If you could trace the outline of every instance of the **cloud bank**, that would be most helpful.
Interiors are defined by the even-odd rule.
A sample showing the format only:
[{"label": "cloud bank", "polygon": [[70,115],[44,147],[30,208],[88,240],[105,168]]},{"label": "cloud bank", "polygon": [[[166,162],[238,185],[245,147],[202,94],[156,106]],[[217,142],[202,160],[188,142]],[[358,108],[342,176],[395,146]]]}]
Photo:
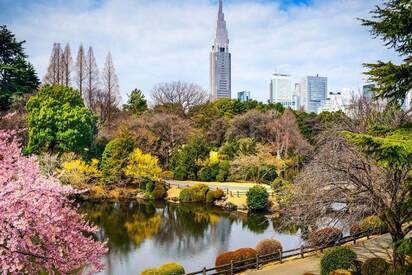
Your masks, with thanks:
[{"label": "cloud bank", "polygon": [[[217,9],[216,1],[200,0],[100,0],[49,1],[0,0],[0,23],[8,25],[18,38],[27,41],[25,45],[31,61],[42,78],[46,70],[53,42],[70,43],[74,57],[80,44],[93,46],[100,69],[103,65],[106,53],[111,51],[119,79],[123,99],[132,88],[141,88],[149,97],[151,89],[156,83],[177,80],[194,82],[209,90],[209,53],[214,33]],[[381,42],[370,37],[368,30],[360,25],[358,18],[365,18],[374,6],[383,2],[376,0],[319,0],[298,2],[288,1],[233,1],[224,1],[224,10],[229,30],[230,48],[232,55],[232,98],[240,90],[250,90],[254,98],[265,102],[269,97],[269,83],[272,73],[277,72],[301,76],[318,74],[329,78],[329,91],[349,88],[356,90],[363,84],[362,63],[398,59],[394,52],[383,47]]]}]

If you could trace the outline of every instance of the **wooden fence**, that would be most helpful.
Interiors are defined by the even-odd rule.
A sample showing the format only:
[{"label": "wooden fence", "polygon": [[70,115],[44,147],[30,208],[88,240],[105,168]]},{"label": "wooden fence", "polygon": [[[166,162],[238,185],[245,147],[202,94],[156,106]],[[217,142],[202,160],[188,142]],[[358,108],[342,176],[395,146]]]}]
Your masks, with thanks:
[{"label": "wooden fence", "polygon": [[371,230],[366,232],[363,232],[342,238],[335,242],[336,243],[326,245],[319,247],[301,246],[300,248],[277,252],[265,255],[256,255],[256,257],[234,262],[235,261],[231,261],[231,263],[223,265],[210,268],[205,267],[201,270],[184,274],[187,275],[207,275],[228,274],[232,275],[237,272],[242,271],[249,268],[254,268],[259,269],[261,265],[271,262],[277,262],[282,263],[284,259],[298,256],[304,258],[305,254],[317,251],[323,252],[323,249],[351,242],[355,244],[357,239],[365,237],[369,238],[371,234]]},{"label": "wooden fence", "polygon": [[[231,197],[237,197],[246,196],[246,195],[248,191],[246,190],[231,190],[228,188],[224,188],[214,187],[216,188],[208,187],[212,190],[216,190],[218,189],[223,190],[224,194]],[[194,185],[192,185],[180,183],[175,183],[177,184],[172,184],[172,185],[177,187],[179,188],[190,187]],[[276,193],[277,192],[272,191],[268,191],[270,197],[275,197]],[[169,188],[170,188],[171,184],[166,182],[166,187]]]}]

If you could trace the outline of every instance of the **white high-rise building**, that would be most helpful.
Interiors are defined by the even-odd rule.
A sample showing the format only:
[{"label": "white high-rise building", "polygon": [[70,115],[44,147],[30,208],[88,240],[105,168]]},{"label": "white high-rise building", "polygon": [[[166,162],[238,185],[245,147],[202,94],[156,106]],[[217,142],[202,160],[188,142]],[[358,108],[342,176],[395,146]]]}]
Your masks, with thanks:
[{"label": "white high-rise building", "polygon": [[354,98],[355,94],[353,90],[346,88],[345,88],[338,92],[329,92],[327,98],[321,102],[317,112],[318,113],[325,112],[323,111],[334,112],[341,111],[347,113],[349,109],[348,109]]},{"label": "white high-rise building", "polygon": [[278,103],[282,104],[286,108],[290,108],[294,110],[297,110],[299,106],[299,97],[296,92],[297,86],[295,86],[290,75],[284,74],[280,74],[276,73],[278,74],[274,74],[270,83],[270,103]]},{"label": "white high-rise building", "polygon": [[229,44],[228,33],[224,16],[222,4],[222,0],[219,0],[218,18],[217,19],[216,36],[213,43],[212,48],[210,55],[210,86],[211,96],[213,100],[220,98],[231,98],[231,55],[229,51]]}]

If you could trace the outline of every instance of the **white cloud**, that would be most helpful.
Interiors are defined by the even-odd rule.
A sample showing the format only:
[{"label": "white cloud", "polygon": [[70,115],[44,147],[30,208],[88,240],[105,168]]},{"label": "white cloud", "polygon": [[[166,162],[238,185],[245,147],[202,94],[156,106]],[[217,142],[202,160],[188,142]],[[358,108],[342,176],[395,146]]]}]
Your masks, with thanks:
[{"label": "white cloud", "polygon": [[[82,42],[84,46],[93,45],[101,69],[103,65],[106,53],[111,50],[118,74],[123,96],[134,87],[142,88],[148,96],[152,87],[159,82],[177,80],[195,82],[209,90],[209,52],[214,32],[217,6],[206,0],[108,0],[98,4],[91,0],[75,0],[50,4],[39,2],[14,11],[13,17],[0,16],[16,34],[18,38],[27,40],[26,48],[31,60],[38,72],[40,77],[44,75],[53,42],[70,43],[74,56],[78,46]],[[384,48],[379,40],[372,40],[368,32],[356,18],[368,16],[368,11],[381,1],[365,0],[316,0],[310,5],[291,6],[287,9],[281,9],[277,2],[231,1],[224,8],[229,30],[232,59],[232,97],[240,90],[251,90],[254,98],[265,101],[268,97],[268,85],[271,75],[275,70],[296,75],[313,75],[318,73],[329,77],[329,88],[334,90],[346,87],[355,89],[362,84],[362,63],[398,58],[393,52]]]}]

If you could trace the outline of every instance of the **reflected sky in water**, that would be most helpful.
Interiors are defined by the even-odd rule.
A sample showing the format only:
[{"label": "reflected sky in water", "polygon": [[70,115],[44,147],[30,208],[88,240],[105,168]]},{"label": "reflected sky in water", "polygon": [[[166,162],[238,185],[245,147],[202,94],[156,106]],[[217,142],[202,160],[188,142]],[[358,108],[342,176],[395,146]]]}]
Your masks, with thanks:
[{"label": "reflected sky in water", "polygon": [[250,215],[224,211],[216,207],[194,204],[171,204],[160,202],[140,204],[135,202],[104,202],[100,203],[81,203],[80,211],[87,214],[87,218],[100,228],[98,238],[107,239],[110,251],[105,259],[106,269],[100,274],[110,274],[135,275],[147,268],[156,267],[167,262],[175,261],[180,263],[185,267],[186,272],[190,272],[213,266],[216,256],[221,252],[244,247],[254,247],[258,241],[265,238],[272,237],[280,241],[285,250],[299,247],[301,243],[300,233],[293,229],[283,233],[276,230],[277,225],[262,214],[254,214]]}]

